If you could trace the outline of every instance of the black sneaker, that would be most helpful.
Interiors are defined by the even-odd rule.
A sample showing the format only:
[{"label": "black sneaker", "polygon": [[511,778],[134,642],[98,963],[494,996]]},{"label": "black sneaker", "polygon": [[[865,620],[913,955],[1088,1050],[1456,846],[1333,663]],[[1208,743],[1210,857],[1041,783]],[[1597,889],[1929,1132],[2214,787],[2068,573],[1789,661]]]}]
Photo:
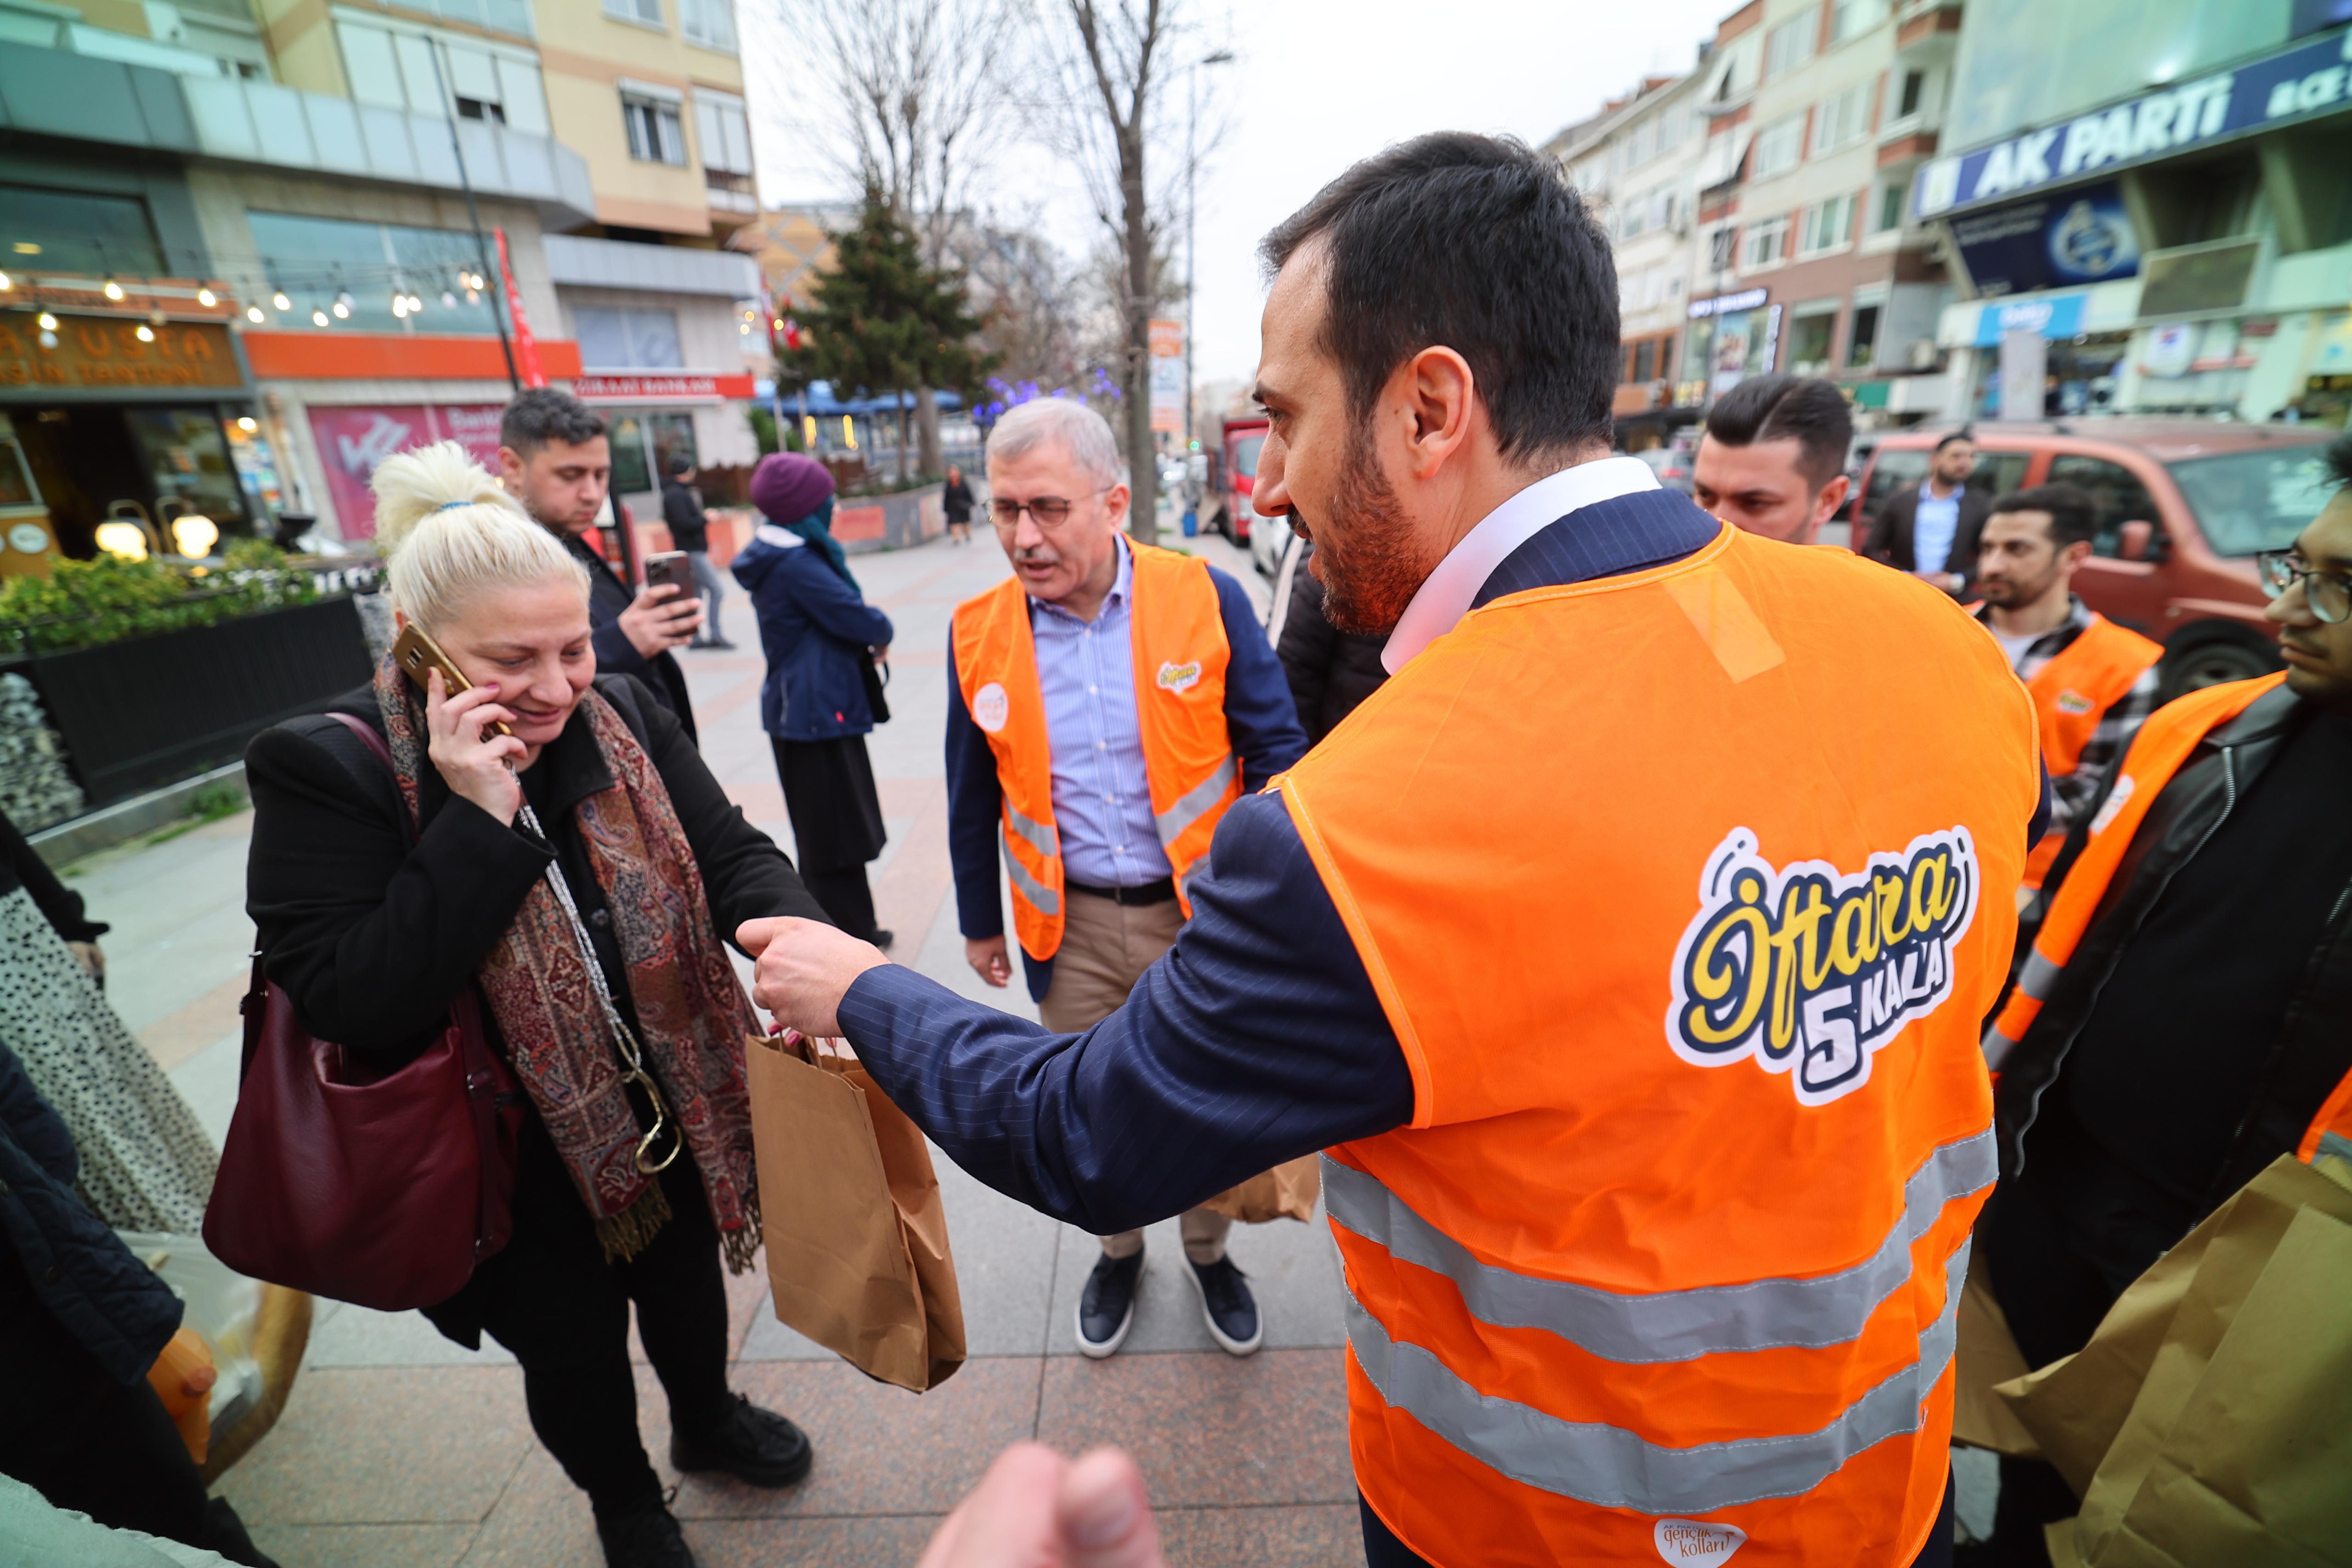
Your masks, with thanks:
[{"label": "black sneaker", "polygon": [[671,1443],[671,1462],[679,1472],[722,1470],[749,1484],[769,1488],[788,1486],[806,1477],[813,1465],[813,1448],[806,1436],[789,1419],[752,1405],[745,1396],[738,1394],[716,1429],[693,1438],[674,1431]]},{"label": "black sneaker", "polygon": [[1188,1272],[1202,1298],[1204,1320],[1213,1339],[1225,1352],[1236,1356],[1247,1356],[1261,1346],[1264,1328],[1255,1299],[1244,1274],[1227,1257],[1207,1266],[1188,1259]]},{"label": "black sneaker", "polygon": [[1083,1355],[1096,1359],[1106,1358],[1117,1352],[1133,1324],[1143,1252],[1123,1258],[1101,1258],[1091,1272],[1081,1295],[1076,1320],[1078,1348]]},{"label": "black sneaker", "polygon": [[877,929],[872,940],[872,945],[886,952],[889,952],[895,944],[896,933],[892,929]]},{"label": "black sneaker", "polygon": [[696,1568],[696,1561],[662,1495],[656,1494],[643,1504],[608,1519],[600,1515],[595,1525],[608,1568]]}]

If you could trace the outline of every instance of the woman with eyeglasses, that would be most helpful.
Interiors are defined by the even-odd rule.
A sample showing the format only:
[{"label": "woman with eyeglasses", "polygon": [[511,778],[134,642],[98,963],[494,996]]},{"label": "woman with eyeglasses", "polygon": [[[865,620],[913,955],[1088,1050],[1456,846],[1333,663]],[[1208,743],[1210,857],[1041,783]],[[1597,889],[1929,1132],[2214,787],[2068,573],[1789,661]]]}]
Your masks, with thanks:
[{"label": "woman with eyeglasses", "polygon": [[763,458],[751,477],[751,499],[764,517],[748,547],[734,559],[732,571],[752,599],[768,666],[761,693],[762,725],[770,735],[803,879],[835,926],[887,951],[895,935],[877,927],[866,868],[886,845],[885,829],[866,740],[876,723],[888,719],[882,676],[894,630],[888,616],[866,603],[841,546],[830,532],[835,482],[824,466],[801,454],[777,453]]},{"label": "woman with eyeglasses", "polygon": [[380,736],[391,765],[338,717],[313,715],[263,732],[247,756],[255,810],[247,897],[268,972],[305,1028],[381,1070],[403,1066],[440,1033],[454,999],[469,987],[525,1099],[511,1192],[512,1239],[426,1317],[469,1349],[487,1332],[517,1356],[533,1429],[588,1498],[612,1568],[690,1568],[692,1561],[638,1434],[629,1319],[668,1398],[672,1464],[775,1488],[806,1475],[812,1448],[795,1426],[729,1391],[728,1301],[719,1265],[747,1271],[761,1239],[743,1044],[758,1023],[721,944],[747,918],[780,914],[824,918],[786,858],[731,805],[672,713],[632,677],[596,676],[585,570],[453,442],[387,458],[373,479],[395,620],[428,633],[471,685],[453,695],[436,671],[422,691],[387,658],[371,684],[330,705]]}]

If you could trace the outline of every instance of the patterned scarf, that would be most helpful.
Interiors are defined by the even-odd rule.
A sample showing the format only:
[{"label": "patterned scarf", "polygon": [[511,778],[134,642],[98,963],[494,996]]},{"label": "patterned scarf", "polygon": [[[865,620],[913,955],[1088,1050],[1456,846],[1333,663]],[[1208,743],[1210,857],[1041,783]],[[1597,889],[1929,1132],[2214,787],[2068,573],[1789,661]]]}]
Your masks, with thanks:
[{"label": "patterned scarf", "polygon": [[[592,873],[605,897],[623,954],[646,1068],[659,1083],[671,1126],[697,1163],[730,1270],[745,1272],[761,1241],[757,1187],[742,1042],[758,1025],[712,922],[693,851],[651,759],[614,708],[592,688],[579,707],[616,783],[572,807]],[[620,1078],[621,1066],[569,920],[544,879],[536,881],[477,977],[507,1046],[509,1063],[542,1119],[593,1218],[608,1260],[626,1259],[645,1247],[671,1213],[658,1181],[637,1171],[634,1153],[643,1133]],[[428,762],[421,701],[387,656],[373,679],[397,780],[413,821],[418,810],[418,779]]]}]

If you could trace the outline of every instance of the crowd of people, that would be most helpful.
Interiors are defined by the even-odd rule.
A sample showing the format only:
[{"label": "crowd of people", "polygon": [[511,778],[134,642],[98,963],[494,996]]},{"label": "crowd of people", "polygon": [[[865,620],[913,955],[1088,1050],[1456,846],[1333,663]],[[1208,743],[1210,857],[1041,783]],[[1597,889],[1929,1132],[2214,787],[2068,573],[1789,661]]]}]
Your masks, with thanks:
[{"label": "crowd of people", "polygon": [[[760,1220],[742,1042],[758,1019],[848,1040],[875,1080],[951,1159],[989,1184],[1101,1240],[1076,1312],[1079,1350],[1111,1356],[1133,1325],[1148,1223],[1180,1215],[1184,1269],[1215,1343],[1246,1356],[1266,1327],[1225,1241],[1244,1187],[1315,1153],[1348,1290],[1349,1437],[1370,1563],[1646,1560],[1664,1545],[1780,1563],[2046,1563],[2042,1528],[2079,1505],[2049,1466],[2004,1460],[1995,1535],[1954,1552],[1950,1367],[1963,1278],[1986,1277],[2031,1367],[2078,1351],[2130,1282],[2272,1159],[2352,1130],[2352,837],[2334,794],[2352,773],[2352,438],[2326,449],[2336,498],[2263,571],[2285,669],[2157,705],[2160,646],[2088,610],[2069,585],[2093,539],[2092,500],[2066,484],[1986,494],[1960,434],[1874,519],[1861,554],[1811,546],[1848,500],[1849,407],[1833,383],[1776,374],[1745,381],[1709,412],[1687,498],[1611,447],[1616,292],[1606,236],[1553,165],[1518,144],[1450,133],[1414,140],[1353,168],[1267,237],[1257,507],[1292,522],[1271,619],[1202,558],[1134,540],[1113,431],[1082,403],[1041,399],[1006,413],[988,444],[984,499],[953,475],[950,514],[985,513],[1012,572],[955,609],[946,664],[950,854],[967,961],[989,987],[1023,979],[1040,1022],[1013,1017],[888,961],[866,870],[885,842],[870,759],[894,633],[831,534],[832,474],[786,452],[754,472],[755,533],[733,560],[768,665],[761,697],[798,861],[746,822],[703,763],[678,647],[724,645],[692,464],[669,465],[662,505],[698,592],[631,584],[593,542],[612,471],[602,420],[565,393],[526,392],[507,410],[496,477],[449,443],[387,458],[373,476],[391,607],[459,676],[385,660],[369,685],[254,741],[248,899],[265,972],[310,1032],[390,1075],[471,1006],[512,1084],[511,1235],[425,1315],[451,1339],[515,1353],[534,1432],[586,1495],[612,1568],[692,1563],[638,1433],[630,1317],[669,1403],[674,1465],[781,1488],[809,1473],[808,1436],[727,1385],[725,1269],[751,1267]],[[0,909],[12,1003],[0,1016],[0,1314],[73,1431],[40,1444],[0,1432],[0,1468],[62,1507],[256,1564],[268,1562],[198,1478],[147,1377],[179,1313],[112,1231],[199,1226],[212,1150],[102,1000],[97,926],[11,832]],[[1055,1541],[1143,1568],[1159,1554],[1130,1465],[1008,1453],[926,1555],[935,1568],[1055,1559]],[[757,959],[747,998],[726,945]]]}]

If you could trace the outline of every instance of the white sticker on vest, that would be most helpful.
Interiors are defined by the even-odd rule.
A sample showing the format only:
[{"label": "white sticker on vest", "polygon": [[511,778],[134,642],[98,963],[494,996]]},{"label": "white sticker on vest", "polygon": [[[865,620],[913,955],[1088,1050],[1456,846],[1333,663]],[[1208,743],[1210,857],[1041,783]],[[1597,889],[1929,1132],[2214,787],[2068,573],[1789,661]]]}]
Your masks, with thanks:
[{"label": "white sticker on vest", "polygon": [[1874,1054],[1908,1025],[1934,1013],[1955,991],[1953,951],[1972,921],[1981,876],[1969,831],[1957,826],[1915,838],[1901,853],[1872,853],[1863,872],[1846,876],[1826,862],[1806,861],[1778,869],[1759,856],[1757,835],[1743,826],[1729,833],[1708,858],[1699,884],[1699,911],[1686,927],[1675,955],[1666,1036],[1675,1054],[1693,1066],[1723,1067],[1751,1058],[1766,1072],[1787,1075],[1801,1105],[1823,1106],[1864,1086]]},{"label": "white sticker on vest", "polygon": [[1198,683],[1202,675],[1202,665],[1198,659],[1180,664],[1172,661],[1163,662],[1158,672],[1157,684],[1162,689],[1180,694]]},{"label": "white sticker on vest", "polygon": [[973,720],[983,731],[992,733],[1002,731],[1009,719],[1009,700],[1005,688],[1000,683],[992,681],[983,685],[973,696],[971,710]]},{"label": "white sticker on vest", "polygon": [[2130,773],[2118,774],[2106,798],[2095,816],[2090,826],[2091,835],[2102,834],[2127,805],[2136,792],[2136,782]]},{"label": "white sticker on vest", "polygon": [[1661,1558],[1670,1564],[1719,1563],[1729,1559],[1748,1540],[1744,1531],[1728,1524],[1662,1518],[1654,1525],[1654,1539]]}]

